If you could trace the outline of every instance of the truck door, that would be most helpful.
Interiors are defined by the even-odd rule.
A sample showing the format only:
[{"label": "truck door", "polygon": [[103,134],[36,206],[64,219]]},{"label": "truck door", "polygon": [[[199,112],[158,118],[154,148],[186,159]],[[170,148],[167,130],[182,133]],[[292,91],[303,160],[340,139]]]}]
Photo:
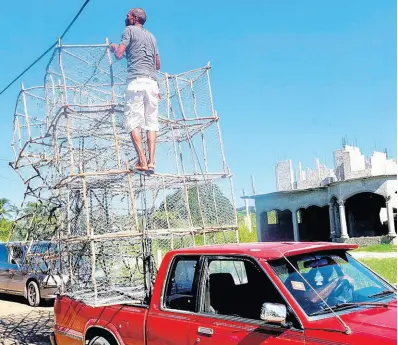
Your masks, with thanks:
[{"label": "truck door", "polygon": [[158,345],[162,344],[185,345],[189,344],[188,339],[189,328],[195,317],[197,297],[197,284],[199,273],[199,256],[190,256],[183,255],[174,257],[170,266],[160,300],[160,303],[151,303],[151,307],[148,314],[146,327],[147,341],[147,345]]},{"label": "truck door", "polygon": [[[304,345],[304,334],[299,321],[293,313],[285,300],[276,288],[264,270],[254,261],[246,257],[233,256],[229,257],[207,257],[205,260],[199,285],[198,310],[190,326],[189,335],[189,344],[212,345],[216,344],[231,345],[248,345],[257,344],[284,345],[288,342],[292,345]],[[285,306],[288,311],[286,320],[288,324],[266,323],[259,317],[265,304],[280,307]]]}]

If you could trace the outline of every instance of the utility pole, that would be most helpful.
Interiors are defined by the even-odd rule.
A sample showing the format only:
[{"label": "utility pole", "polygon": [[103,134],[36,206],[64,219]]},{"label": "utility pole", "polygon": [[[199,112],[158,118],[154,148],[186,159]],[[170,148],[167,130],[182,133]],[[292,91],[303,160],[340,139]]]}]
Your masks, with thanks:
[{"label": "utility pole", "polygon": [[[255,187],[254,178],[253,174],[251,174],[252,190],[252,194],[253,196],[256,195],[256,191]],[[256,212],[255,203],[254,205],[254,212]]]},{"label": "utility pole", "polygon": [[[245,222],[247,227],[250,233],[251,231],[252,233],[252,229],[251,216],[249,206],[248,199],[244,198],[246,214],[246,220]],[[246,196],[245,190],[243,190],[243,196]]]}]

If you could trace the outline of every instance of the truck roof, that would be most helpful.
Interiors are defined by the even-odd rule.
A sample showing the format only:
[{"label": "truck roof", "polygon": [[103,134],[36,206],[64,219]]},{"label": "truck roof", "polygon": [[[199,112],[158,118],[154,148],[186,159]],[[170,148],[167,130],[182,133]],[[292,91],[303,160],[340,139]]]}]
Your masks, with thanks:
[{"label": "truck roof", "polygon": [[230,244],[212,245],[201,246],[179,249],[172,251],[173,254],[210,255],[247,255],[268,260],[272,260],[281,258],[284,256],[290,256],[308,253],[316,251],[333,250],[341,249],[342,250],[350,250],[358,248],[358,245],[354,244],[335,243],[327,242],[259,242],[255,243]]}]

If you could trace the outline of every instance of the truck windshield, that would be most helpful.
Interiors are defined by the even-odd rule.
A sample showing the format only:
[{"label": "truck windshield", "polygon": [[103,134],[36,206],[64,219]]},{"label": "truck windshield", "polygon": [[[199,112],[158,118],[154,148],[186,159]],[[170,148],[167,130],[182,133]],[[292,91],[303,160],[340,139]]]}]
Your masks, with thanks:
[{"label": "truck windshield", "polygon": [[379,278],[364,266],[342,251],[338,252],[317,252],[298,256],[294,256],[268,262],[283,283],[302,308],[309,316],[324,313],[331,313],[330,307],[335,310],[339,307],[350,308],[356,307],[362,303],[376,302],[392,296],[396,297],[396,290],[390,285]]}]

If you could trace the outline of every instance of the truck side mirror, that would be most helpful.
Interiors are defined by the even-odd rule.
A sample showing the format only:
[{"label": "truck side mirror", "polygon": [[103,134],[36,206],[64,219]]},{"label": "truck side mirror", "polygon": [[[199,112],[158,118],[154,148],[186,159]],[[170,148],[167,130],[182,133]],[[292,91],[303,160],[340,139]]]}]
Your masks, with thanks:
[{"label": "truck side mirror", "polygon": [[273,323],[284,324],[286,320],[287,315],[287,311],[286,306],[282,304],[272,303],[263,303],[261,310],[260,319],[266,322]]}]

